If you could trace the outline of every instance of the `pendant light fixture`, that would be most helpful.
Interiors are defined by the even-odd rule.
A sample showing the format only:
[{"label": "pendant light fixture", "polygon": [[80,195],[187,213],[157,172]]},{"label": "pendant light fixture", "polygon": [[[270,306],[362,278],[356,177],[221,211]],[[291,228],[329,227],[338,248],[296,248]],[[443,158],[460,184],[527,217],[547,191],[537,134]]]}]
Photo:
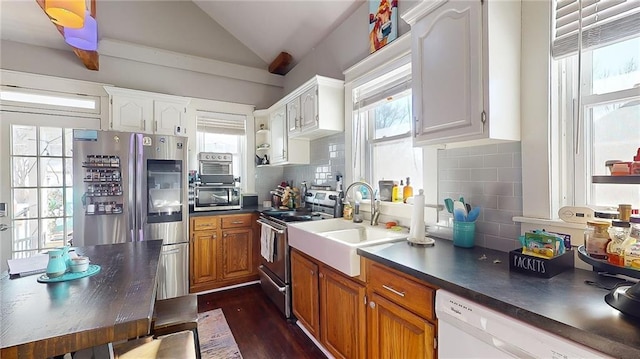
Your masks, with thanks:
[{"label": "pendant light fixture", "polygon": [[65,27],[64,30],[64,37],[67,44],[79,49],[89,51],[97,51],[97,21],[91,16],[89,11],[87,10],[85,14],[84,27],[77,29]]},{"label": "pendant light fixture", "polygon": [[77,29],[83,27],[85,20],[86,7],[85,0],[45,0],[45,11],[52,21],[56,24],[64,27]]}]

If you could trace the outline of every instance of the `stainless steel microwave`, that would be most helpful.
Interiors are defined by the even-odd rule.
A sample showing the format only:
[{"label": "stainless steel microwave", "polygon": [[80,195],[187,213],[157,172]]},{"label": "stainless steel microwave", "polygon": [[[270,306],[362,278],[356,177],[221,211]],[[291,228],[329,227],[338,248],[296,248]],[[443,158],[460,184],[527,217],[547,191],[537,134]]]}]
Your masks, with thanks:
[{"label": "stainless steel microwave", "polygon": [[194,187],[194,211],[204,211],[221,210],[240,209],[242,205],[241,189],[235,186],[221,185],[204,185]]}]

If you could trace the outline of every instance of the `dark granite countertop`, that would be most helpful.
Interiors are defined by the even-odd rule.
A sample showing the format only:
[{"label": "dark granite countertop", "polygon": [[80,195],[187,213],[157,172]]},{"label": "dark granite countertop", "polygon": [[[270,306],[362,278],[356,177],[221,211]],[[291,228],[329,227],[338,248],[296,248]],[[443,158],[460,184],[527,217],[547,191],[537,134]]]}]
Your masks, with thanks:
[{"label": "dark granite countertop", "polygon": [[[405,242],[361,248],[357,249],[358,254],[418,278],[453,293],[532,325],[617,358],[640,358],[640,320],[622,314],[603,301],[608,290],[585,284],[585,280],[595,281],[610,288],[621,280],[598,276],[595,272],[578,269],[569,270],[548,279],[530,276],[509,270],[508,253],[478,247],[471,249],[454,247],[450,240],[437,239],[434,247],[412,247]],[[484,255],[487,259],[479,260]],[[493,262],[500,259],[500,263]]]}]

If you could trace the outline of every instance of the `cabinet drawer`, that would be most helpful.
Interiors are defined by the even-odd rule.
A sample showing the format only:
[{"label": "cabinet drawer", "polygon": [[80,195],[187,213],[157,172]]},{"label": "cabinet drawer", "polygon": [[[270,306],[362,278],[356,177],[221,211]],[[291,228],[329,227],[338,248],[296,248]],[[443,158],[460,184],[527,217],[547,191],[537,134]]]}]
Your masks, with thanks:
[{"label": "cabinet drawer", "polygon": [[192,218],[191,222],[192,226],[191,229],[194,231],[207,230],[211,230],[216,229],[219,227],[218,222],[218,218],[216,217],[195,217],[197,218]]},{"label": "cabinet drawer", "polygon": [[244,215],[238,215],[223,217],[222,220],[222,228],[225,229],[231,228],[248,227],[252,227],[252,218],[253,218],[251,214]]},{"label": "cabinet drawer", "polygon": [[434,319],[434,300],[435,290],[424,285],[414,280],[408,278],[390,268],[377,264],[373,262],[369,262],[369,285],[371,289],[398,304],[412,311],[426,319]]}]

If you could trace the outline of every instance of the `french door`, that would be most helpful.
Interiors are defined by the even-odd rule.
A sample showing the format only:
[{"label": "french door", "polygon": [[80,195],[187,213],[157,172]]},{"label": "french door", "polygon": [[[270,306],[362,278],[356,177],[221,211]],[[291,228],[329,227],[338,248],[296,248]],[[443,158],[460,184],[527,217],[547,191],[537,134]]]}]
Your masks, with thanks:
[{"label": "french door", "polygon": [[43,250],[63,245],[73,238],[73,200],[72,129],[77,128],[99,128],[99,119],[54,115],[1,111],[0,125],[0,210],[3,203],[6,211],[0,219],[0,270],[6,270],[6,259],[26,257]]}]

